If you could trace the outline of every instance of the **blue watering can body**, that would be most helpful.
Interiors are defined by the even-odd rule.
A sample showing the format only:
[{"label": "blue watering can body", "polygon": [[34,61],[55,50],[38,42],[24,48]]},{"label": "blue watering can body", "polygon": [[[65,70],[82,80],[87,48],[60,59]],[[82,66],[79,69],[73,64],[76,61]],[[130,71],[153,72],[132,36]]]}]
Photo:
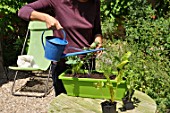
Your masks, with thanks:
[{"label": "blue watering can body", "polygon": [[58,61],[60,60],[65,48],[65,47],[68,43],[68,41],[66,39],[66,34],[64,30],[63,29],[61,30],[63,34],[64,39],[63,37],[63,39],[59,37],[51,36],[47,36],[46,39],[46,44],[45,46],[43,40],[43,36],[45,32],[45,30],[43,33],[41,38],[42,40],[42,44],[44,48],[45,52],[45,58],[47,58],[49,60],[54,61]]}]

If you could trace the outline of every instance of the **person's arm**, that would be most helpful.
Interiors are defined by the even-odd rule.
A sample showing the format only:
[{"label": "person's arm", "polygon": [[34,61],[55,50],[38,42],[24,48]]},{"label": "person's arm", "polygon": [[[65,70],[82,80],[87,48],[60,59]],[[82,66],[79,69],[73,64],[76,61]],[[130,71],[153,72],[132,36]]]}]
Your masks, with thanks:
[{"label": "person's arm", "polygon": [[57,29],[61,29],[62,27],[57,19],[56,19],[48,14],[39,12],[37,11],[32,11],[31,15],[30,16],[30,20],[38,20],[46,22],[47,28],[50,28],[48,29],[52,28]]},{"label": "person's arm", "polygon": [[99,43],[97,48],[101,47],[102,45],[102,33],[101,26],[100,13],[100,0],[98,0],[96,4],[97,7],[96,12],[96,17],[95,18],[93,30],[94,42],[98,42]]},{"label": "person's arm", "polygon": [[49,8],[51,6],[49,2],[51,1],[47,0],[39,0],[37,1],[36,1],[32,3],[26,5],[21,8],[18,12],[18,16],[23,19],[28,21],[33,20],[37,20],[46,22],[48,28],[52,28],[54,27],[56,29],[60,29],[62,28],[59,22],[53,17],[48,14],[41,12],[40,12],[37,10]]},{"label": "person's arm", "polygon": [[[94,36],[94,42],[97,42],[98,44],[96,48],[101,48],[102,46],[102,37],[103,39],[102,34],[101,26],[100,13],[100,1],[98,1],[97,5],[98,3],[97,7],[97,11],[96,14],[97,12],[94,24],[93,32]],[[98,53],[99,57],[102,53],[102,51],[99,51]]]}]

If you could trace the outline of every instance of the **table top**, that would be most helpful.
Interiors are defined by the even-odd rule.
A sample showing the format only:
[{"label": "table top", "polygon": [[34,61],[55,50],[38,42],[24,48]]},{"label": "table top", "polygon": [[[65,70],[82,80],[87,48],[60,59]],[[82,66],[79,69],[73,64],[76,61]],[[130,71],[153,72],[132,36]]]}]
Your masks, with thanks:
[{"label": "table top", "polygon": [[[61,94],[54,98],[50,104],[48,111],[48,113],[102,113],[102,111],[100,103],[106,100],[102,99],[94,99],[88,98],[76,97],[68,96],[65,94]],[[157,106],[154,100],[151,98],[146,94],[136,90],[133,96],[133,97],[137,98],[140,102],[136,104],[136,107],[132,110],[127,110],[122,113],[157,113],[156,112]],[[117,109],[118,113],[121,113],[121,112],[120,108],[122,107],[122,103],[121,101],[117,101]]]}]

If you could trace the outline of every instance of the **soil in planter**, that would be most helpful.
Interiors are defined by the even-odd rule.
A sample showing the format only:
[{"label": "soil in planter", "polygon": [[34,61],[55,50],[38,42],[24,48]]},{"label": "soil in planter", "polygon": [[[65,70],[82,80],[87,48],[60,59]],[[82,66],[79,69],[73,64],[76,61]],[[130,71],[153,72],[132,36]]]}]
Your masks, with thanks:
[{"label": "soil in planter", "polygon": [[[97,72],[89,74],[85,73],[83,73],[79,74],[81,73],[73,74],[70,72],[69,73],[65,75],[68,77],[72,77],[81,78],[88,78],[101,79],[106,79],[104,75],[102,74],[104,73]],[[110,79],[114,80],[116,77],[115,75],[110,75]]]}]

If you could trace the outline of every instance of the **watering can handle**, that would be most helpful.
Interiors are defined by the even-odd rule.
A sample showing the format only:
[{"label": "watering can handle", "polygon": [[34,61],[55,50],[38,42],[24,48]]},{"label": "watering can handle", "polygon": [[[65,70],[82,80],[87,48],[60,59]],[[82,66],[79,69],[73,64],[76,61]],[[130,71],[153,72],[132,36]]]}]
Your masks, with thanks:
[{"label": "watering can handle", "polygon": [[43,40],[43,36],[45,32],[45,30],[44,30],[41,37],[41,41],[44,49],[45,51],[45,46]]},{"label": "watering can handle", "polygon": [[[45,31],[46,30],[44,30],[41,37],[42,44],[44,49],[45,49],[45,47],[44,43],[43,38]],[[66,40],[66,33],[64,29],[59,29],[61,30],[63,34],[64,40]]]},{"label": "watering can handle", "polygon": [[66,33],[64,29],[61,29],[61,30],[63,34],[64,40],[66,40]]}]

